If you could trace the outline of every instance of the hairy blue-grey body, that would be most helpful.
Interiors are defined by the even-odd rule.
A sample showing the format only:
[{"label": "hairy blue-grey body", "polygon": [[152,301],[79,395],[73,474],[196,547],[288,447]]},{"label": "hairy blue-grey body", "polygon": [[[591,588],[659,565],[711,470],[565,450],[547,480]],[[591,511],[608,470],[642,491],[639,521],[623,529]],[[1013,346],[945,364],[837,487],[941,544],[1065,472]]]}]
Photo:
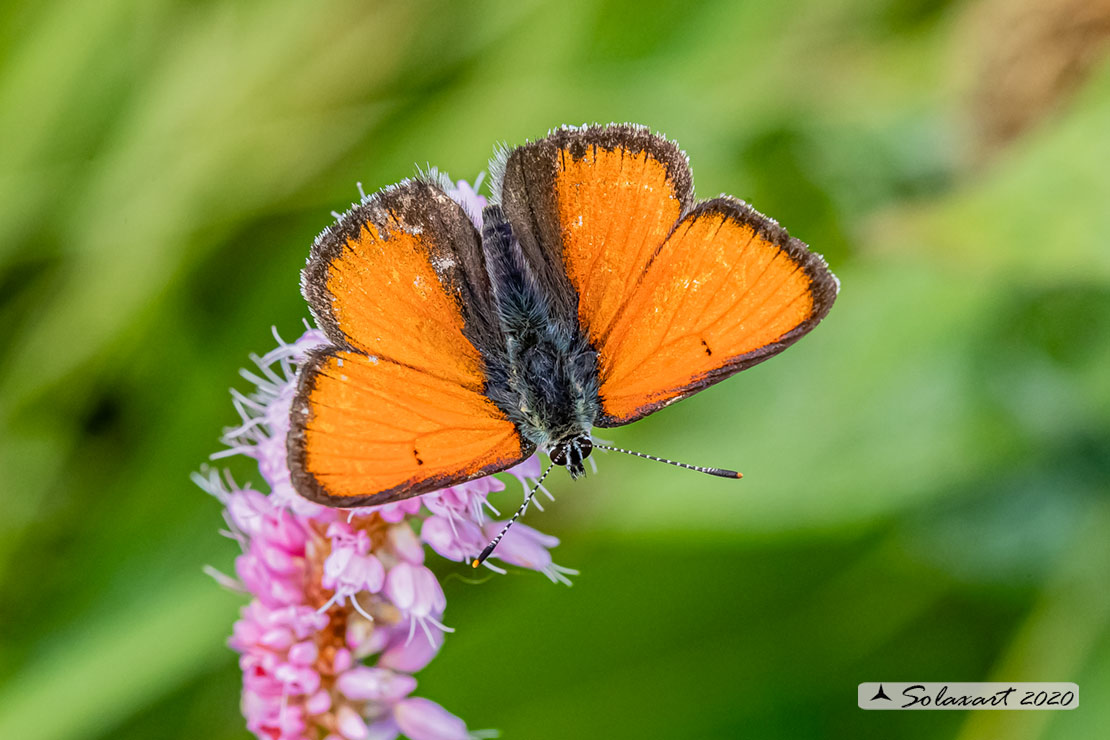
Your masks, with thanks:
[{"label": "hairy blue-grey body", "polygon": [[523,437],[540,448],[548,451],[554,463],[567,466],[573,477],[583,473],[581,462],[591,451],[590,433],[599,411],[596,351],[588,343],[578,323],[559,318],[551,309],[551,297],[528,263],[500,206],[491,204],[483,212],[482,245],[498,318],[505,340],[505,365],[488,368],[488,395],[516,425]]}]

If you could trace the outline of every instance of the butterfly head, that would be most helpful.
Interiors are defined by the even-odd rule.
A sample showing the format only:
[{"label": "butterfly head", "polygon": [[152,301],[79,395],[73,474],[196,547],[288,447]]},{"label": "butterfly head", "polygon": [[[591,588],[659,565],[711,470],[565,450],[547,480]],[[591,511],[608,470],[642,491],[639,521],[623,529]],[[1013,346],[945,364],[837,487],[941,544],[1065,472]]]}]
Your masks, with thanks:
[{"label": "butterfly head", "polygon": [[573,436],[562,439],[553,445],[550,450],[549,455],[553,465],[565,466],[573,479],[583,476],[585,472],[583,462],[590,454],[593,448],[593,444],[589,435],[580,433]]}]

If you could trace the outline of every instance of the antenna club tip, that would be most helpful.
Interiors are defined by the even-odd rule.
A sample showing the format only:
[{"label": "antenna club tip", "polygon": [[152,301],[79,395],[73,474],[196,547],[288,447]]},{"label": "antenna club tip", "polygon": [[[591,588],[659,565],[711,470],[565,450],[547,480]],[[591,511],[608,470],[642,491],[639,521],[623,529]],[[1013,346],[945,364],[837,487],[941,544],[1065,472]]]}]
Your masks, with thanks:
[{"label": "antenna club tip", "polygon": [[471,564],[472,568],[476,569],[480,566],[481,562],[478,558],[476,558],[472,560]]},{"label": "antenna club tip", "polygon": [[736,471],[732,471],[734,472],[734,476],[736,479],[740,479],[744,477],[742,473]]}]

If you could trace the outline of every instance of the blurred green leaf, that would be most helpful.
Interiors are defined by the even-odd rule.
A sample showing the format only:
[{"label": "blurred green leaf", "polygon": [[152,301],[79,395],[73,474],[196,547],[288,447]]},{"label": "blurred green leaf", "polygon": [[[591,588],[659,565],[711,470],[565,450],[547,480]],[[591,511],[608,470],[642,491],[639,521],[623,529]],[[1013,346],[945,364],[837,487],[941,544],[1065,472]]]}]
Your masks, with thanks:
[{"label": "blurred green leaf", "polygon": [[213,588],[213,584],[197,572],[188,577],[169,581],[149,599],[121,605],[110,617],[94,623],[73,622],[67,634],[56,635],[49,652],[30,670],[0,693],[0,736],[39,739],[99,737],[132,713],[137,703],[151,701],[188,679],[225,649],[221,638],[234,614],[235,597]]}]

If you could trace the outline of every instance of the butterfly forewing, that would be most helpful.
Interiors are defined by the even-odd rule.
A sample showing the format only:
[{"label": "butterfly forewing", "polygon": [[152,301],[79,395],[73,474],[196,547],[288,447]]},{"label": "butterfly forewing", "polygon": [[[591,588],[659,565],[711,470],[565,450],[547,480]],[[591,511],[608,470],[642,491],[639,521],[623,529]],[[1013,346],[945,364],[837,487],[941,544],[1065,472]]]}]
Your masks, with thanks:
[{"label": "butterfly forewing", "polygon": [[482,258],[480,235],[464,211],[435,183],[412,179],[378,193],[348,213],[316,241],[302,277],[303,290],[320,327],[336,345],[352,347],[370,355],[385,357],[423,371],[461,380],[479,375],[484,355],[496,359],[504,343],[491,304],[489,281]]},{"label": "butterfly forewing", "polygon": [[595,346],[603,342],[637,281],[678,218],[692,201],[691,181],[685,157],[675,145],[641,127],[626,125],[601,128],[561,129],[546,138],[513,150],[507,158],[500,190],[502,204],[529,262],[540,267],[540,279],[556,297],[554,303],[569,305],[570,320],[579,323]]}]

